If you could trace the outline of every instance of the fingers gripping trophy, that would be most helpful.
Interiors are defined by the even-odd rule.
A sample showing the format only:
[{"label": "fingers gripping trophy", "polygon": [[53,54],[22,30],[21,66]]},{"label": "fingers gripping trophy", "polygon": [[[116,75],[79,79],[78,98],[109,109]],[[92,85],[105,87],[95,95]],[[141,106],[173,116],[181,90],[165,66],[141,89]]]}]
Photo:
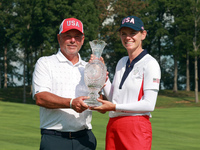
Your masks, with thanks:
[{"label": "fingers gripping trophy", "polygon": [[89,90],[89,95],[88,95],[90,98],[84,101],[87,105],[92,107],[99,106],[102,104],[96,100],[99,96],[98,92],[100,91],[104,84],[106,79],[106,75],[107,69],[105,65],[99,60],[103,51],[104,47],[105,49],[106,43],[102,40],[94,40],[89,42],[93,54],[95,58],[89,63],[86,66],[84,72],[84,79],[85,83]]}]

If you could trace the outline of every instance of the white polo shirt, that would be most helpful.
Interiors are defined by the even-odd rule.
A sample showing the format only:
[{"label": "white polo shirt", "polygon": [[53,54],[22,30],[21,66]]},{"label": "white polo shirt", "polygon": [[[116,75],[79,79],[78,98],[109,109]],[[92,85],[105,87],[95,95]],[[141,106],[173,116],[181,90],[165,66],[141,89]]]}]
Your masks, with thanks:
[{"label": "white polo shirt", "polygon": [[[130,58],[127,56],[120,59],[117,65],[115,75],[113,80],[112,85],[108,81],[105,88],[104,87],[104,91],[109,100],[111,100],[115,105],[116,103],[116,111],[111,111],[109,114],[110,117],[124,116],[147,115],[151,117],[150,110],[151,112],[154,108],[156,103],[157,95],[158,90],[159,92],[159,86],[161,75],[159,64],[157,62],[151,55],[147,54],[143,57],[136,63],[124,82],[122,87],[120,90],[119,86],[121,82],[123,74],[124,74],[126,66],[127,60]],[[146,95],[144,95],[145,93],[146,91]]]},{"label": "white polo shirt", "polygon": [[[36,93],[46,91],[65,98],[74,98],[82,96],[87,96],[89,92],[87,87],[84,82],[84,69],[87,63],[81,59],[79,54],[79,62],[74,65],[62,54],[60,50],[57,52],[59,53],[49,56],[42,57],[37,61],[33,75],[33,97]],[[87,110],[82,113],[78,113],[71,109],[51,109],[40,107],[40,128],[47,129],[53,129],[67,132],[71,131],[73,132],[84,129],[92,129],[91,122],[92,116],[92,112]]]}]

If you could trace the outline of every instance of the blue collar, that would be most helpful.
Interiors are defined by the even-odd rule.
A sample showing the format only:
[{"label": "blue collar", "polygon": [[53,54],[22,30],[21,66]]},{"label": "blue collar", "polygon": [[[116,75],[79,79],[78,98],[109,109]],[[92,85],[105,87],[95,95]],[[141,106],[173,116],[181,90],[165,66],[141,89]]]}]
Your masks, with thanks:
[{"label": "blue collar", "polygon": [[126,65],[126,69],[121,80],[120,84],[119,89],[122,89],[122,86],[127,77],[133,68],[136,63],[140,60],[147,54],[148,54],[147,50],[144,50],[133,60],[132,61],[130,64],[130,59],[128,59]]},{"label": "blue collar", "polygon": [[[130,59],[127,60],[126,67],[131,67],[133,68],[134,64],[136,63],[141,59],[147,54],[148,54],[147,50],[146,49],[144,50],[133,60],[132,61],[130,64]],[[130,65],[131,66],[129,66],[129,65]]]}]

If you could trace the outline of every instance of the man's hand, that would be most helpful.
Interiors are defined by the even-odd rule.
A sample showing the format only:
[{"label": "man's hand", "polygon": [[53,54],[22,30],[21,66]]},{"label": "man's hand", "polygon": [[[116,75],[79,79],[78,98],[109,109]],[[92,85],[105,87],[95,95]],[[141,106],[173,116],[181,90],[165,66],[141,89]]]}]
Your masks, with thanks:
[{"label": "man's hand", "polygon": [[79,113],[81,113],[87,109],[88,109],[89,106],[83,102],[85,101],[83,100],[90,98],[86,96],[80,96],[82,97],[78,97],[74,99],[73,100],[71,104],[72,108],[72,109]]}]

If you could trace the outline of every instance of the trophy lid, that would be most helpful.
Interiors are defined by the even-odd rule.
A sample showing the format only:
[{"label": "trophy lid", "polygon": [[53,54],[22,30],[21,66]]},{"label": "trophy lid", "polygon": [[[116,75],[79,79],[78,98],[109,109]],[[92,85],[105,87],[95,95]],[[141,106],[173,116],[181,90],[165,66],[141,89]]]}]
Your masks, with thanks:
[{"label": "trophy lid", "polygon": [[102,40],[92,40],[94,41],[90,41],[89,43],[92,50],[92,53],[98,58],[100,58],[103,51],[103,50],[107,44],[108,43],[104,43],[106,42]]}]

